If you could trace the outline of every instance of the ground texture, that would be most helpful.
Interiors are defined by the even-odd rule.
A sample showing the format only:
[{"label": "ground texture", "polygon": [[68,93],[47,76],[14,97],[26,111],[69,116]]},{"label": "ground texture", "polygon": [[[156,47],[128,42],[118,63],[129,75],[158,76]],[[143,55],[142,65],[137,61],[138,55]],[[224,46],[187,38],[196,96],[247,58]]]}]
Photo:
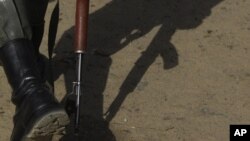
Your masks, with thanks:
[{"label": "ground texture", "polygon": [[[89,39],[89,47],[84,63],[84,87],[82,99],[82,123],[80,140],[89,141],[225,141],[229,140],[229,124],[250,124],[250,87],[250,50],[249,46],[250,42],[250,1],[244,0],[126,0],[92,0],[90,4]],[[61,7],[58,37],[54,56],[55,86],[56,95],[60,101],[71,90],[71,83],[74,78],[74,58],[72,54],[74,22],[75,1],[61,0]],[[8,141],[13,127],[12,118],[15,109],[10,100],[11,91],[1,66],[0,69],[0,141]],[[74,137],[69,126],[66,135],[54,137],[52,141],[72,141]],[[47,55],[47,30],[40,50],[43,54]],[[55,2],[50,2],[47,14],[47,22]]]}]

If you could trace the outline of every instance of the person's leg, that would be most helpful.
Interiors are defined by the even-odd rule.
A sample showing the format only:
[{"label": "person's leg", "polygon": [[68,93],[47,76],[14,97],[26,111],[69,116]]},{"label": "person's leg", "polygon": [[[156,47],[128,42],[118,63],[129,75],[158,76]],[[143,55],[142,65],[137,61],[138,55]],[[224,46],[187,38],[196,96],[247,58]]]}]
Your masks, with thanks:
[{"label": "person's leg", "polygon": [[63,108],[59,105],[57,101],[51,93],[46,85],[42,83],[40,74],[38,69],[38,65],[36,59],[36,54],[34,51],[32,40],[32,26],[30,26],[30,22],[26,13],[26,8],[24,3],[20,0],[8,0],[4,1],[0,1],[0,60],[2,61],[3,67],[9,82],[13,90],[12,101],[16,106],[16,113],[14,119],[14,127],[11,138],[11,141],[27,141],[33,138],[50,135],[61,131],[66,124],[68,124],[69,120],[67,115]]},{"label": "person's leg", "polygon": [[[24,0],[27,12],[28,21],[29,21],[31,27],[32,33],[32,39],[33,47],[34,47],[37,54],[39,53],[39,46],[40,46],[44,31],[44,23],[45,23],[44,19],[49,0]],[[19,0],[15,0],[17,1]]]},{"label": "person's leg", "polygon": [[[44,19],[49,0],[21,0],[23,1],[25,5],[25,9],[27,14],[27,18],[29,22],[31,29],[32,35],[31,40],[33,45],[34,53],[35,51],[36,60],[38,64],[39,70],[41,74],[43,81],[47,81],[47,77],[49,76],[45,74],[48,68],[46,68],[48,61],[48,59],[43,55],[39,52],[40,45],[43,37],[44,31],[44,27],[45,23]],[[14,0],[17,1],[21,1],[19,0]]]}]

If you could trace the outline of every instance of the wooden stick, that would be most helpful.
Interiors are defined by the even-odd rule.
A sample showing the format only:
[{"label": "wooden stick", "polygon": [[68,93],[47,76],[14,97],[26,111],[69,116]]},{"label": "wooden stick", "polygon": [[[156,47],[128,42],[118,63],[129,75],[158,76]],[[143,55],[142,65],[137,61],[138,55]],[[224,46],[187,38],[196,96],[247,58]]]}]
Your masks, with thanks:
[{"label": "wooden stick", "polygon": [[88,24],[89,6],[89,0],[77,0],[76,10],[75,21],[75,52],[78,53],[84,53],[87,47],[87,42]]}]

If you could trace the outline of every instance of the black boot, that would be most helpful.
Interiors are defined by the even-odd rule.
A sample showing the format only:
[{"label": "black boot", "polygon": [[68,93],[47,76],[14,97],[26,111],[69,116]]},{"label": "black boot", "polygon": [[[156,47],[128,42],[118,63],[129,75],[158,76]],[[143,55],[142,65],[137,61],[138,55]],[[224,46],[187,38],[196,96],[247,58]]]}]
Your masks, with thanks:
[{"label": "black boot", "polygon": [[11,141],[29,141],[34,138],[39,138],[43,136],[47,136],[63,131],[64,127],[70,122],[67,115],[63,108],[59,105],[57,101],[51,93],[46,85],[42,83],[39,71],[37,66],[37,62],[34,60],[35,56],[34,53],[30,49],[31,44],[30,41],[23,39],[18,39],[9,42],[0,48],[0,58],[3,64],[3,66],[9,82],[13,90],[12,101],[16,106],[16,113],[14,119],[14,127],[11,138]]}]

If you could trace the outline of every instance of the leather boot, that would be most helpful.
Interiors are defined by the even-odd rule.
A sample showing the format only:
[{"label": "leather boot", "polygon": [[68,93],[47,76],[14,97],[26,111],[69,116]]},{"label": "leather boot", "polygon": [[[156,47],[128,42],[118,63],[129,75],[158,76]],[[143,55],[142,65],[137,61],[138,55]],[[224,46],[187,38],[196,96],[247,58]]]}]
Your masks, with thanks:
[{"label": "leather boot", "polygon": [[60,106],[55,98],[51,93],[46,85],[42,83],[37,63],[34,58],[35,58],[34,52],[30,50],[31,42],[25,39],[17,39],[7,43],[2,47],[0,49],[0,58],[2,61],[5,72],[9,82],[13,90],[12,98],[12,102],[16,105],[16,112],[14,118],[14,127],[11,138],[11,141],[30,141],[33,139],[38,139],[44,136],[49,136],[58,133],[62,132],[67,124],[69,123],[69,119],[64,109]]}]

